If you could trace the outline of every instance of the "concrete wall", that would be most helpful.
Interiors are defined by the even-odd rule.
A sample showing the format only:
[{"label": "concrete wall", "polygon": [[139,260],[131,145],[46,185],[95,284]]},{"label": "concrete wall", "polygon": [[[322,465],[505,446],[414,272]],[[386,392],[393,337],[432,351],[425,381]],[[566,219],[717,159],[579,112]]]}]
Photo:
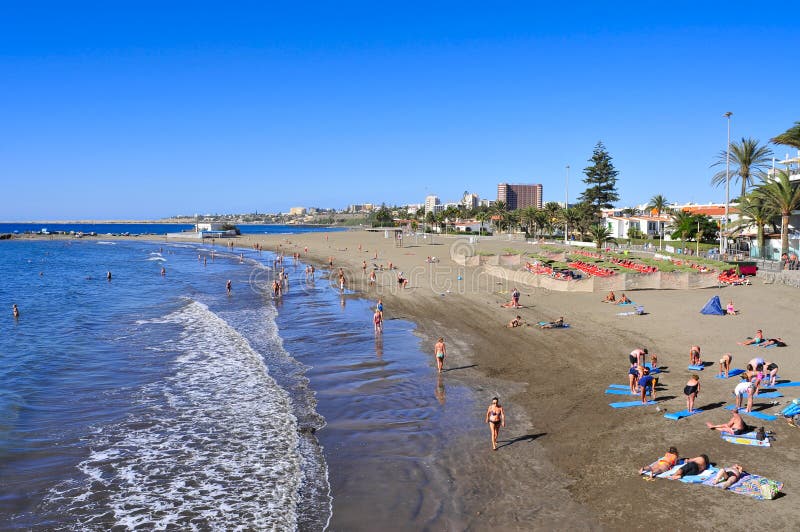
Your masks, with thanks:
[{"label": "concrete wall", "polygon": [[800,270],[784,270],[776,272],[770,272],[759,269],[757,272],[756,277],[762,279],[767,283],[777,283],[800,288]]}]

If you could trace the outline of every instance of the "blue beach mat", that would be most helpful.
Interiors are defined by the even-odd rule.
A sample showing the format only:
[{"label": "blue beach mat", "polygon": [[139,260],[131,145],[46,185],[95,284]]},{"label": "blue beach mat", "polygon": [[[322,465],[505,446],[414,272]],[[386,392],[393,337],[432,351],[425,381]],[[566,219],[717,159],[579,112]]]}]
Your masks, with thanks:
[{"label": "blue beach mat", "polygon": [[683,410],[681,411],[668,413],[664,415],[665,418],[674,420],[678,420],[685,417],[689,417],[693,415],[702,413],[702,410],[698,409],[693,410],[695,411]]},{"label": "blue beach mat", "polygon": [[[699,484],[704,482],[715,476],[719,470],[716,467],[710,466],[707,469],[698,475],[693,475],[685,476],[678,480],[684,483]],[[666,472],[657,475],[658,478],[667,478],[676,473],[681,466],[677,465]]]},{"label": "blue beach mat", "polygon": [[702,371],[706,368],[705,367],[704,365],[689,365],[688,368],[689,370],[698,371]]},{"label": "blue beach mat", "polygon": [[[745,370],[737,368],[729,370],[728,378],[731,378],[742,374],[746,371]],[[720,379],[724,379],[727,378],[723,375],[719,375],[719,374],[714,377]]]},{"label": "blue beach mat", "polygon": [[625,389],[629,390],[630,389],[629,385],[617,384],[612,384],[608,385],[608,388]]},{"label": "blue beach mat", "polygon": [[771,387],[775,388],[782,387],[800,387],[800,382],[787,382],[783,383],[777,383],[771,386]]},{"label": "blue beach mat", "polygon": [[640,402],[642,401],[637,401],[617,402],[608,404],[613,408],[625,408],[641,406],[656,405],[656,400],[650,400],[645,403]]},{"label": "blue beach mat", "polygon": [[773,391],[771,392],[767,392],[759,393],[756,397],[755,395],[754,399],[763,398],[779,398],[784,397],[782,393],[778,391]]},{"label": "blue beach mat", "polygon": [[629,389],[612,388],[608,388],[610,389],[605,390],[605,394],[622,395],[630,395],[634,396],[639,394],[632,394]]},{"label": "blue beach mat", "polygon": [[[741,415],[744,415],[767,421],[773,421],[777,419],[777,416],[756,411],[749,412],[745,412],[743,408],[740,408],[738,413]],[[733,411],[737,410],[736,409],[735,405],[729,405],[725,407],[725,410]]]}]

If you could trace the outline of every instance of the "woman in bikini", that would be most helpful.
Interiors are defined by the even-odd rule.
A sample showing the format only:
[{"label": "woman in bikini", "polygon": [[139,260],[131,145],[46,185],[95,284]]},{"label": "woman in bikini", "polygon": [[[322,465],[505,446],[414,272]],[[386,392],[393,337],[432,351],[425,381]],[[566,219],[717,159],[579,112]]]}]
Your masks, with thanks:
[{"label": "woman in bikini", "polygon": [[500,426],[505,427],[505,420],[503,407],[499,403],[499,399],[495,396],[486,412],[485,422],[489,424],[491,432],[492,446],[493,450],[497,451],[497,439],[499,435]]},{"label": "woman in bikini", "polygon": [[443,366],[446,355],[446,346],[442,336],[440,337],[436,343],[434,348],[438,371],[441,374],[443,370]]},{"label": "woman in bikini", "polygon": [[694,404],[695,400],[699,394],[699,376],[695,374],[690,377],[685,386],[683,391],[687,398],[687,410],[690,412],[694,412]]},{"label": "woman in bikini", "polygon": [[676,447],[672,446],[668,450],[663,457],[659,458],[656,462],[644,467],[639,470],[639,474],[643,475],[647,474],[650,478],[670,470],[674,467],[678,459],[678,451]]}]

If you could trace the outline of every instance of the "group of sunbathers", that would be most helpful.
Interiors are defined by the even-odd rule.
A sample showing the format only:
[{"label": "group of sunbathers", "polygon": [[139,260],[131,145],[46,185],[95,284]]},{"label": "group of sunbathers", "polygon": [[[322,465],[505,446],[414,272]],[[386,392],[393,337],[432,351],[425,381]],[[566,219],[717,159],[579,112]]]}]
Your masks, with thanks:
[{"label": "group of sunbathers", "polygon": [[605,303],[608,302],[617,305],[627,304],[631,304],[632,302],[623,292],[619,299],[617,299],[615,294],[613,290],[608,293],[606,297],[601,301]]},{"label": "group of sunbathers", "polygon": [[780,337],[772,338],[765,338],[761,329],[758,329],[753,337],[749,337],[745,340],[738,342],[738,345],[755,345],[764,348],[774,345],[778,347],[785,347],[786,343]]}]

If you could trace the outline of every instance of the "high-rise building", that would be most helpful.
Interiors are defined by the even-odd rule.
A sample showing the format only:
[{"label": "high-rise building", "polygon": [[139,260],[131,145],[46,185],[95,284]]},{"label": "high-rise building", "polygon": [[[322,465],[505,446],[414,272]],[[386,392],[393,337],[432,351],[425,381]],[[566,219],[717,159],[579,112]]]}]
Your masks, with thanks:
[{"label": "high-rise building", "polygon": [[462,205],[467,209],[476,209],[479,205],[479,198],[478,194],[472,193],[466,193],[462,199]]},{"label": "high-rise building", "polygon": [[500,183],[498,186],[497,200],[504,202],[507,210],[513,210],[531,207],[542,208],[542,194],[543,188],[541,184],[516,184]]},{"label": "high-rise building", "polygon": [[441,203],[439,197],[435,195],[428,195],[425,199],[425,210],[426,214],[429,212],[437,213],[444,209],[444,207]]}]

